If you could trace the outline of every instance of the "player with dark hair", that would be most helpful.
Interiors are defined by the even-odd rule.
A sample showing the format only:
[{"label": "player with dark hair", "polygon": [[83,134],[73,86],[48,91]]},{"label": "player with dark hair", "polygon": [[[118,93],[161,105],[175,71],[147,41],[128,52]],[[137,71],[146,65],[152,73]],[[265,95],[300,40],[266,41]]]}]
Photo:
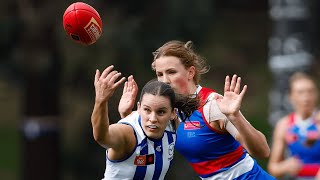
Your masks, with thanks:
[{"label": "player with dark hair", "polygon": [[[138,104],[138,110],[132,113],[125,118],[120,120],[117,124],[109,124],[108,107],[109,100],[118,86],[125,81],[124,77],[118,80],[122,74],[113,69],[113,66],[109,66],[101,74],[97,69],[94,82],[96,95],[94,107],[91,119],[94,139],[102,146],[107,149],[106,154],[107,158],[106,163],[106,168],[104,176],[104,180],[115,179],[164,179],[173,158],[174,147],[176,140],[175,123],[169,123],[176,119],[175,108],[185,114],[188,115],[198,108],[199,104],[199,99],[186,96],[180,96],[176,95],[170,86],[160,81],[152,81],[148,83],[143,87]],[[124,86],[130,91],[135,91],[135,86],[131,83]]]}]

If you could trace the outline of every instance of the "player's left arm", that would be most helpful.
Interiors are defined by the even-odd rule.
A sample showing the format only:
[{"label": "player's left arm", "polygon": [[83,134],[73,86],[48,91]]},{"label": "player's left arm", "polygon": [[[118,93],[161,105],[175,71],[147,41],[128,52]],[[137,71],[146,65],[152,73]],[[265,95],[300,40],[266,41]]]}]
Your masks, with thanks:
[{"label": "player's left arm", "polygon": [[118,110],[121,117],[122,118],[124,118],[130,114],[131,114],[132,111],[134,107],[134,105],[138,91],[138,86],[134,79],[132,75],[128,77],[128,81],[125,82],[122,95],[118,106]]},{"label": "player's left arm", "polygon": [[229,121],[231,122],[227,122],[226,126],[228,131],[232,131],[232,129],[236,129],[238,131],[235,136],[235,139],[239,141],[248,152],[248,153],[254,157],[259,158],[265,158],[269,157],[270,153],[270,149],[267,143],[266,136],[265,138],[264,134],[259,131],[252,126],[246,119],[242,114],[240,111],[239,114],[238,114],[231,119],[234,119]]},{"label": "player's left arm", "polygon": [[266,137],[259,131],[254,128],[246,119],[240,111],[242,100],[247,89],[246,84],[241,91],[240,87],[241,83],[241,78],[236,75],[233,75],[232,80],[228,75],[225,80],[224,95],[216,99],[218,106],[222,113],[226,115],[227,119],[225,122],[225,127],[227,131],[234,135],[234,136],[242,145],[249,153],[251,155],[258,158],[264,158],[268,157],[270,153],[270,149],[267,143]]}]

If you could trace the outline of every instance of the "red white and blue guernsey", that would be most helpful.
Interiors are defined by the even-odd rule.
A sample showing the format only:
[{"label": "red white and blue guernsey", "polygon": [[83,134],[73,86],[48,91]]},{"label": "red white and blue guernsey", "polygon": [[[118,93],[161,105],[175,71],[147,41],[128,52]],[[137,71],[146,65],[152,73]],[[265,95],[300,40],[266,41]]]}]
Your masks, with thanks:
[{"label": "red white and blue guernsey", "polygon": [[136,146],[131,155],[123,160],[114,161],[106,158],[106,167],[104,176],[104,180],[139,180],[148,179],[153,180],[164,179],[173,159],[174,149],[175,144],[176,140],[176,133],[174,129],[169,122],[168,126],[167,126],[162,138],[157,140],[148,138],[145,134],[141,126],[141,119],[139,114],[135,111],[125,118],[117,122],[130,125],[134,130],[137,142]]},{"label": "red white and blue guernsey", "polygon": [[303,165],[298,174],[298,179],[313,179],[320,170],[320,131],[315,122],[320,121],[320,111],[315,111],[312,116],[304,120],[298,119],[295,113],[291,113],[288,117],[288,128],[286,134],[286,140],[290,154],[290,156],[296,157],[302,161]]},{"label": "red white and blue guernsey", "polygon": [[[276,179],[265,172],[245,150],[237,140],[235,140],[233,136],[228,133],[223,133],[219,132],[210,126],[206,117],[209,117],[205,114],[211,109],[206,107],[206,105],[211,103],[206,103],[206,104],[193,113],[189,120],[184,123],[180,123],[177,130],[177,135],[176,150],[184,156],[201,179],[212,180],[232,180],[253,179],[257,179],[261,180],[266,179]],[[199,86],[197,88],[197,92],[202,102],[207,102],[211,101],[215,93],[210,89]]]}]

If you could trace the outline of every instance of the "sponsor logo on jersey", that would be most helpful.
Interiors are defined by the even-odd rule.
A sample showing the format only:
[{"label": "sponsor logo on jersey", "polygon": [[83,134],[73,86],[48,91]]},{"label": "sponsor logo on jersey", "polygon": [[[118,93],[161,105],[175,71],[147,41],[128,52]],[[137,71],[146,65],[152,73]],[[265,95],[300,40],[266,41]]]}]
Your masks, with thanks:
[{"label": "sponsor logo on jersey", "polygon": [[185,122],[184,125],[184,130],[191,130],[200,129],[201,125],[200,127],[200,121],[192,121],[190,122]]},{"label": "sponsor logo on jersey", "polygon": [[140,155],[136,156],[134,161],[134,165],[139,166],[144,166],[152,164],[154,164],[154,154],[150,154],[146,155]]}]

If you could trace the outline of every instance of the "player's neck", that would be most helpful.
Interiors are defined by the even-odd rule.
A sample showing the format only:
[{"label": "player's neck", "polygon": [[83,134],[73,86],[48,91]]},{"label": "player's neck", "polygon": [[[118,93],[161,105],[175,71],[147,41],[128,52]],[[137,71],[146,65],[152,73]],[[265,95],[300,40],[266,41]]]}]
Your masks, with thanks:
[{"label": "player's neck", "polygon": [[197,89],[197,86],[194,84],[189,84],[189,88],[188,88],[189,90],[189,94],[195,94]]},{"label": "player's neck", "polygon": [[304,120],[310,118],[313,114],[314,111],[307,111],[309,112],[303,111],[299,111],[301,112],[297,111],[296,114],[301,120]]}]

